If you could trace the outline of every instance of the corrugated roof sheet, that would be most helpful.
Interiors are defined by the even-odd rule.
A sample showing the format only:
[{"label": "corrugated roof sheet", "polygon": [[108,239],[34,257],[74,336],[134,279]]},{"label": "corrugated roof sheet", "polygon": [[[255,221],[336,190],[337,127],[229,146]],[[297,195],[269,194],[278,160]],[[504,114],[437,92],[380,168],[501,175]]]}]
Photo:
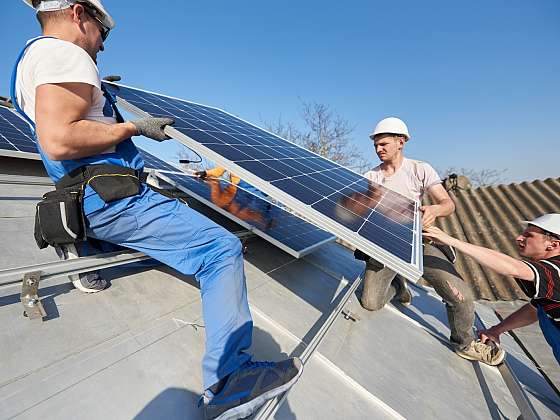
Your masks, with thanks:
[{"label": "corrugated roof sheet", "polygon": [[[437,222],[438,226],[453,236],[471,243],[494,249],[515,257],[519,257],[514,239],[522,230],[520,221],[533,219],[545,213],[560,212],[560,178],[548,178],[550,179],[494,186],[462,189],[456,188],[449,191],[456,204],[456,210],[454,214]],[[527,299],[512,277],[499,275],[476,263],[473,259],[459,254],[456,265],[464,280],[470,283],[477,299],[494,300],[506,300]]]}]

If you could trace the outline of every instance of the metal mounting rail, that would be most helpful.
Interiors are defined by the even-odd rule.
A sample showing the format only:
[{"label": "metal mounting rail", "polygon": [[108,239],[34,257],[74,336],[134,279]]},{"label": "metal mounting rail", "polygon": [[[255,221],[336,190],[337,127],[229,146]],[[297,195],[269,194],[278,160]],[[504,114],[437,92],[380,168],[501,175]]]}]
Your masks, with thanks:
[{"label": "metal mounting rail", "polygon": [[129,251],[118,251],[116,252],[106,253],[97,255],[66,260],[14,268],[10,269],[0,270],[0,286],[18,285],[22,283],[24,275],[31,272],[40,272],[41,280],[62,277],[94,270],[107,268],[148,259],[151,258],[144,253]]},{"label": "metal mounting rail", "polygon": [[29,185],[54,186],[54,184],[51,179],[47,177],[31,176],[12,175],[0,174],[0,184],[12,184]]},{"label": "metal mounting rail", "polygon": [[[74,275],[90,271],[108,268],[150,259],[151,257],[141,252],[129,251],[119,251],[46,263],[8,269],[0,270],[0,289],[17,285],[22,285],[20,300],[24,308],[24,315],[30,319],[42,319],[47,316],[39,295],[39,282],[44,280]],[[252,232],[241,231],[232,233],[242,241],[252,236]]]},{"label": "metal mounting rail", "polygon": [[[519,380],[513,370],[507,359],[507,354],[504,361],[498,368],[503,380],[511,394],[520,412],[519,420],[536,420],[540,419],[533,405],[529,399]],[[480,327],[487,328],[487,327],[479,316],[475,311],[476,320]]]},{"label": "metal mounting rail", "polygon": [[[360,276],[352,283],[337,305],[315,335],[303,350],[300,356],[299,355],[304,367],[318,347],[338,316],[341,314],[345,306],[356,290],[362,281],[363,276]],[[282,404],[288,396],[289,390],[286,391],[286,392],[270,400],[254,415],[253,420],[264,420],[273,417]]]},{"label": "metal mounting rail", "polygon": [[[142,261],[151,258],[147,255],[143,253],[130,250],[125,250],[72,259],[19,267],[15,268],[0,270],[0,286],[9,286],[21,284],[25,274],[32,272],[40,272],[41,280],[56,278],[77,274],[93,270],[103,269],[130,263]],[[240,231],[232,233],[241,240],[249,238],[253,236],[252,232]]]},{"label": "metal mounting rail", "polygon": [[120,251],[92,256],[77,258],[49,263],[41,264],[10,269],[0,271],[0,287],[8,287],[21,284],[21,292],[20,299],[24,310],[23,315],[31,320],[40,319],[38,320],[43,321],[47,314],[42,304],[39,294],[39,285],[41,280],[49,279],[77,274],[97,269],[107,268],[119,265],[136,262],[151,258],[140,252]]}]

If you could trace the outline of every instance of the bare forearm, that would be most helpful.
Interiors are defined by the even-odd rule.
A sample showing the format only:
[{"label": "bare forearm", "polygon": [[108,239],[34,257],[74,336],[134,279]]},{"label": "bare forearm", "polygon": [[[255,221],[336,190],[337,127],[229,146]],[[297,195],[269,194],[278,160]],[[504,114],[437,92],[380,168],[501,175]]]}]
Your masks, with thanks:
[{"label": "bare forearm", "polygon": [[59,84],[46,84],[36,87],[36,101],[35,110],[37,135],[42,148],[49,158],[56,160],[76,159],[100,153],[114,146],[129,137],[137,134],[137,129],[132,123],[108,124],[87,119],[92,105],[93,92],[94,86],[83,83],[63,83]]},{"label": "bare forearm", "polygon": [[454,202],[450,199],[445,199],[436,205],[437,209],[437,216],[440,217],[444,217],[449,215],[453,213],[455,209],[455,207]]},{"label": "bare forearm", "polygon": [[[69,124],[54,137],[49,138],[49,148],[44,147],[45,151],[52,159],[56,160],[77,159],[98,154],[118,144],[124,140],[136,134],[136,127],[131,123],[106,124],[101,122],[83,119]],[[41,137],[38,132],[40,141]]]},{"label": "bare forearm", "polygon": [[447,244],[452,246],[461,252],[471,257],[481,264],[486,266],[500,274],[512,276],[523,279],[532,280],[533,274],[529,267],[521,261],[494,250],[471,244],[461,241],[455,238],[449,237]]},{"label": "bare forearm", "polygon": [[495,331],[500,334],[506,332],[532,324],[538,320],[537,311],[531,304],[527,304],[510,315],[501,322],[492,328]]}]

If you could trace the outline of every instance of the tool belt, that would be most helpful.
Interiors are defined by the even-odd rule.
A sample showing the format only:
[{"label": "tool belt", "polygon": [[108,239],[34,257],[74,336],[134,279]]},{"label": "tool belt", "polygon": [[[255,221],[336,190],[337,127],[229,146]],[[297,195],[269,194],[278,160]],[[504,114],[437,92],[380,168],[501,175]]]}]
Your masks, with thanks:
[{"label": "tool belt", "polygon": [[47,192],[36,206],[34,237],[40,250],[50,245],[57,246],[70,244],[86,239],[86,226],[83,208],[83,198],[85,187],[89,184],[105,203],[109,203],[121,199],[139,194],[141,185],[138,171],[117,165],[101,164],[82,166],[67,174],[55,184],[56,190]]}]

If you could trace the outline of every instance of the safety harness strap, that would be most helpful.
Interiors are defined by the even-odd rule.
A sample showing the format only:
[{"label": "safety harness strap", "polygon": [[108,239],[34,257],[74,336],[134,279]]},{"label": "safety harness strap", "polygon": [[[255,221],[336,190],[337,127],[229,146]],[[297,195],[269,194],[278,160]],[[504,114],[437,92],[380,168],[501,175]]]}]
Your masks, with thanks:
[{"label": "safety harness strap", "polygon": [[17,59],[12,71],[10,89],[10,94],[12,103],[15,109],[28,123],[31,127],[33,132],[35,132],[35,124],[30,118],[23,110],[18,103],[16,90],[17,72],[19,64],[23,57],[27,49],[34,43],[42,39],[55,38],[51,36],[42,36],[32,40],[28,42],[18,55]]}]

